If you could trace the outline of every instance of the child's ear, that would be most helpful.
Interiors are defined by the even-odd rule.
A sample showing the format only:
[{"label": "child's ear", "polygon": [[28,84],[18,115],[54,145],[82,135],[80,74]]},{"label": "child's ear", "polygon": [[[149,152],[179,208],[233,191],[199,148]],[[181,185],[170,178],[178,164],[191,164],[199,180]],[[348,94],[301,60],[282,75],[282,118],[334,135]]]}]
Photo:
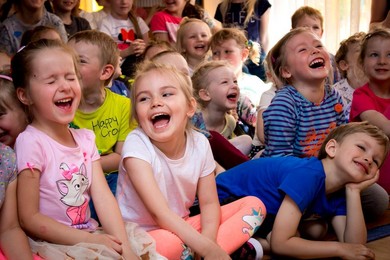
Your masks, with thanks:
[{"label": "child's ear", "polygon": [[107,64],[103,66],[102,71],[100,76],[100,80],[103,80],[104,81],[110,78],[115,71],[115,70],[114,66],[110,64]]},{"label": "child's ear", "polygon": [[199,96],[202,100],[206,101],[210,101],[211,99],[211,98],[208,91],[204,89],[200,89],[202,90],[199,90]]},{"label": "child's ear", "polygon": [[281,74],[282,77],[286,79],[292,78],[290,77],[292,76],[289,70],[286,66],[284,66],[280,68]]},{"label": "child's ear", "polygon": [[25,89],[21,88],[17,88],[16,91],[17,96],[20,101],[25,105],[27,105],[27,106],[32,104],[32,103],[29,98],[27,94]]},{"label": "child's ear", "polygon": [[197,103],[195,99],[192,97],[190,100],[189,105],[189,109],[187,113],[187,116],[190,118],[194,115],[197,107]]},{"label": "child's ear", "polygon": [[337,141],[334,139],[332,139],[328,141],[325,146],[325,150],[327,154],[330,158],[334,158],[335,156],[335,155],[338,145]]},{"label": "child's ear", "polygon": [[249,50],[247,48],[243,48],[245,49],[242,49],[241,58],[242,56],[242,61],[246,61],[249,55]]},{"label": "child's ear", "polygon": [[349,69],[349,65],[345,60],[341,60],[338,65],[339,65],[339,68],[343,71],[347,71]]}]

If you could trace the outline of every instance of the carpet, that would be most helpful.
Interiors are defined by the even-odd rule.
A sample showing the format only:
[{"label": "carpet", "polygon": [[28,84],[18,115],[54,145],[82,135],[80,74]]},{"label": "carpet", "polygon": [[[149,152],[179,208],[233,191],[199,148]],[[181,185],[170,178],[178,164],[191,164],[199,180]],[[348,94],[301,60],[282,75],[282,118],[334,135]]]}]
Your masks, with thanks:
[{"label": "carpet", "polygon": [[369,229],[367,235],[367,242],[370,242],[379,239],[389,236],[390,236],[390,224],[386,224],[388,225],[379,226],[374,228]]}]

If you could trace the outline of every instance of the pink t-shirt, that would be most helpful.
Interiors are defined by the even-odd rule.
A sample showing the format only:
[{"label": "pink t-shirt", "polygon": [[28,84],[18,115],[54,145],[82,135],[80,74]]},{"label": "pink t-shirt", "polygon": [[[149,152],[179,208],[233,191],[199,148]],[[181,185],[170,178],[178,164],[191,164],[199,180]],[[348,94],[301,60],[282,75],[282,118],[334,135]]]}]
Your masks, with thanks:
[{"label": "pink t-shirt", "polygon": [[[355,90],[353,96],[350,115],[350,121],[361,121],[360,116],[362,112],[370,110],[374,110],[379,112],[383,114],[386,118],[390,120],[390,99],[386,99],[376,96],[372,90],[370,89],[368,84],[367,84]],[[389,154],[380,170],[381,175],[378,181],[378,185],[379,184],[390,193],[390,154]]]},{"label": "pink t-shirt", "polygon": [[177,35],[177,31],[182,18],[180,17],[173,16],[165,11],[161,11],[156,13],[155,13],[152,18],[150,23],[150,27],[153,34],[158,33],[167,33],[169,38],[170,43],[176,43]]},{"label": "pink t-shirt", "polygon": [[88,205],[90,198],[90,187],[93,180],[92,175],[92,162],[100,159],[95,143],[95,137],[92,131],[85,129],[69,129],[78,146],[74,148],[67,147],[57,142],[45,133],[29,125],[24,132],[21,133],[16,140],[15,149],[17,157],[17,164],[19,173],[26,169],[36,169],[41,172],[40,181],[40,194],[39,209],[41,213],[65,225],[80,229],[85,229],[91,231],[97,229],[97,222],[90,218],[90,211]]},{"label": "pink t-shirt", "polygon": [[[154,177],[160,190],[167,202],[170,209],[182,218],[187,218],[189,215],[189,208],[193,205],[195,198],[199,179],[213,173],[215,168],[215,164],[209,143],[204,135],[192,130],[187,133],[186,151],[183,157],[177,160],[172,160],[168,158],[156,147],[151,142],[149,138],[142,129],[138,128],[130,133],[124,144],[122,152],[122,159],[130,157],[142,159],[150,164],[153,170]],[[121,161],[119,169],[118,183],[116,196],[124,220],[137,223],[146,230],[151,230],[159,228],[135,190]],[[142,174],[141,170],[138,174]]]}]

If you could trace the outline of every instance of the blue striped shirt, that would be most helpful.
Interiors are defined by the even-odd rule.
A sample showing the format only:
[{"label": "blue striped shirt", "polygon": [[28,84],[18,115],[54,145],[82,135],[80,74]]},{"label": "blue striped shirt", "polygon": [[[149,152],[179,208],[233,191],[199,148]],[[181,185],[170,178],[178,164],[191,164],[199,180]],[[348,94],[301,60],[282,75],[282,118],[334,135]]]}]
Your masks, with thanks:
[{"label": "blue striped shirt", "polygon": [[344,106],[341,96],[330,86],[325,86],[325,95],[323,101],[319,104],[315,104],[304,97],[292,86],[287,86],[278,92],[268,108],[263,114],[264,125],[265,143],[266,147],[262,155],[264,157],[292,156],[303,157],[317,156],[319,150],[324,140],[330,131],[337,126],[348,123],[343,110]]}]

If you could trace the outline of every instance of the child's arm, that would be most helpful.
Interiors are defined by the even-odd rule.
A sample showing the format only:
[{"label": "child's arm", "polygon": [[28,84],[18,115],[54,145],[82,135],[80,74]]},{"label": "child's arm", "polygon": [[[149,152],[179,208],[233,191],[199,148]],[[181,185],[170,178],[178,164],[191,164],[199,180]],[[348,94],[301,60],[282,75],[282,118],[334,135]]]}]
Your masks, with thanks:
[{"label": "child's arm", "polygon": [[116,200],[109,187],[102,171],[101,166],[99,161],[94,161],[92,170],[93,174],[93,181],[91,187],[91,196],[93,200],[96,211],[103,228],[106,233],[115,237],[119,240],[122,247],[122,254],[125,259],[138,259],[138,257],[132,252],[130,244],[125,228],[125,227],[120,210]]},{"label": "child's arm", "polygon": [[373,184],[378,180],[379,176],[379,170],[372,178],[363,182],[359,183],[350,183],[346,185],[346,194],[347,212],[346,216],[337,216],[332,220],[332,224],[338,238],[340,242],[354,243],[365,244],[367,240],[367,231],[361,204],[361,197],[360,195],[361,191]]},{"label": "child's arm", "polygon": [[210,174],[200,179],[198,185],[197,191],[201,213],[201,218],[202,234],[210,239],[215,242],[217,237],[218,230],[220,223],[220,207],[218,199],[214,174]]},{"label": "child's arm", "polygon": [[121,158],[121,153],[123,146],[124,142],[122,141],[118,141],[115,145],[114,153],[113,151],[112,153],[106,155],[102,155],[101,158],[101,166],[103,170],[103,172],[107,173],[111,172],[118,171]]},{"label": "child's arm", "polygon": [[196,230],[178,215],[171,211],[155,180],[152,167],[149,163],[143,160],[135,158],[126,158],[124,161],[124,166],[130,179],[132,182],[136,191],[146,207],[158,225],[163,229],[169,230],[175,234],[187,245],[198,254],[206,259],[229,259],[229,257],[215,242],[196,231]]},{"label": "child's arm", "polygon": [[377,111],[373,110],[369,110],[362,112],[360,115],[360,119],[363,121],[368,121],[369,123],[374,125],[381,129],[387,136],[390,136],[390,120],[386,118],[383,114]]},{"label": "child's arm", "polygon": [[340,257],[344,259],[373,259],[374,255],[371,250],[360,244],[352,244],[330,241],[312,241],[297,237],[298,226],[302,216],[300,210],[294,201],[287,195],[286,195],[277,214],[271,236],[271,251],[279,255],[289,256],[297,258],[304,258],[308,259],[315,258],[319,258]]},{"label": "child's arm", "polygon": [[5,199],[0,212],[0,247],[3,252],[8,259],[33,259],[32,254],[27,237],[19,225],[17,210],[16,190],[17,186],[17,180],[13,180],[8,186],[6,190]]},{"label": "child's arm", "polygon": [[39,203],[40,193],[39,189],[40,181],[40,172],[36,170],[25,169],[20,172],[18,176],[17,195],[18,208],[21,226],[26,232],[30,236],[52,243],[64,245],[74,245],[78,243],[85,242],[89,243],[102,244],[113,250],[114,250],[121,254],[122,248],[117,238],[104,234],[94,234],[67,226],[47,216],[40,213],[39,208]]}]

